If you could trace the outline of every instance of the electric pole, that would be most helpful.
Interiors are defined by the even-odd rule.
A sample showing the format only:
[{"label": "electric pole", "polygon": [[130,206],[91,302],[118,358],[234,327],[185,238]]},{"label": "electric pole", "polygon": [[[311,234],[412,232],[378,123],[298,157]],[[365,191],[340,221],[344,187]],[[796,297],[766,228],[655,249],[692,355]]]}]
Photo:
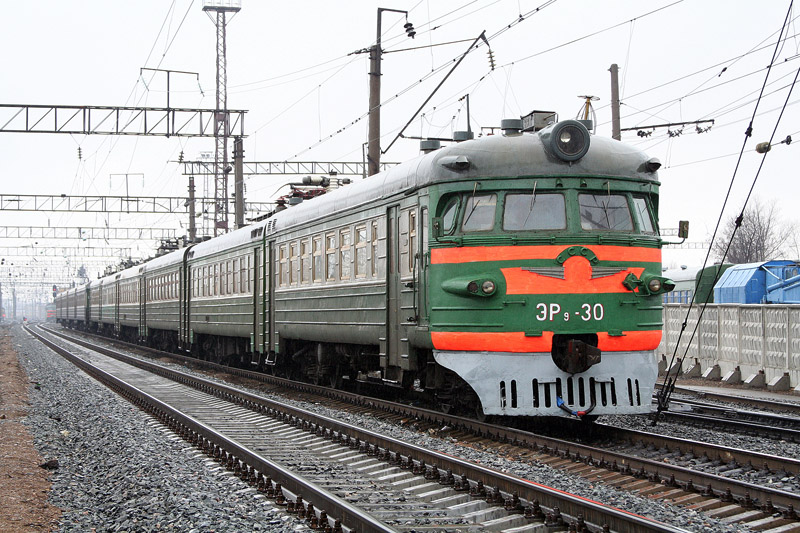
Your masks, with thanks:
[{"label": "electric pole", "polygon": [[[377,174],[379,170],[381,154],[380,141],[381,126],[380,122],[381,60],[382,53],[381,42],[381,16],[384,11],[402,13],[408,16],[408,11],[384,8],[378,8],[377,15],[377,31],[376,44],[369,49],[370,54],[369,105],[368,136],[368,148],[367,152],[368,176]],[[416,33],[411,23],[407,22],[404,26],[407,36],[413,38]]]},{"label": "electric pole", "polygon": [[217,69],[216,84],[215,135],[216,150],[215,155],[215,193],[214,236],[228,231],[228,198],[227,175],[230,171],[228,163],[227,148],[227,142],[229,134],[229,121],[227,109],[227,93],[226,86],[227,82],[226,65],[226,14],[230,12],[234,13],[241,10],[241,0],[204,0],[203,11],[216,13],[215,21],[217,38],[217,48],[216,65]]},{"label": "electric pole", "polygon": [[243,158],[244,156],[243,141],[241,137],[235,137],[234,142],[234,167],[235,189],[235,225],[236,229],[244,227],[244,212],[245,208],[244,199],[243,172]]},{"label": "electric pole", "polygon": [[196,234],[195,211],[195,189],[194,176],[190,176],[188,189],[189,195],[188,201],[189,215],[189,227],[188,229],[189,243],[193,243],[196,242]]},{"label": "electric pole", "polygon": [[618,64],[612,64],[609,70],[611,73],[611,102],[612,124],[612,138],[616,140],[621,140],[620,121],[620,107],[619,94],[618,71]]}]

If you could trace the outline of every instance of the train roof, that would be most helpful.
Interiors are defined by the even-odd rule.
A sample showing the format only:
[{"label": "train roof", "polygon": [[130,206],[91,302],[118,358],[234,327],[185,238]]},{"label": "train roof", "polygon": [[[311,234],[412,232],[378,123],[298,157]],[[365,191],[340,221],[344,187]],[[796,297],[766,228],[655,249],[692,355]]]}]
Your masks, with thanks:
[{"label": "train roof", "polygon": [[191,252],[189,256],[192,259],[196,259],[241,246],[253,242],[259,241],[262,233],[255,231],[267,224],[268,218],[267,221],[260,221],[228,233],[197,244],[191,247]]},{"label": "train roof", "polygon": [[668,269],[663,271],[663,276],[668,278],[675,282],[682,281],[695,281],[697,273],[701,270],[701,267],[682,267],[678,268]]},{"label": "train roof", "polygon": [[533,134],[492,135],[450,145],[396,166],[388,170],[277,213],[270,218],[184,249],[173,252],[101,279],[125,279],[146,271],[178,263],[183,260],[183,254],[188,253],[190,258],[196,259],[260,240],[264,232],[273,233],[338,212],[344,212],[380,199],[433,184],[494,178],[511,178],[535,175],[552,177],[585,176],[625,178],[658,184],[656,171],[647,171],[648,156],[644,152],[624,143],[609,138],[591,135],[588,152],[577,160],[566,162],[555,155],[549,147],[549,136],[560,123]]},{"label": "train roof", "polygon": [[180,264],[183,260],[186,253],[188,252],[189,248],[184,248],[156,257],[147,262],[143,265],[144,269],[142,272],[147,272],[166,267],[172,266],[176,264]]},{"label": "train roof", "polygon": [[539,175],[551,177],[586,176],[626,178],[658,184],[656,172],[647,170],[648,156],[640,150],[616,140],[592,135],[588,152],[578,160],[567,162],[555,156],[548,147],[549,128],[534,134],[492,135],[447,146],[391,168],[386,171],[275,214],[267,227],[270,233],[312,220],[332,213],[346,211],[376,200],[437,183],[494,178],[513,178],[523,176]]}]

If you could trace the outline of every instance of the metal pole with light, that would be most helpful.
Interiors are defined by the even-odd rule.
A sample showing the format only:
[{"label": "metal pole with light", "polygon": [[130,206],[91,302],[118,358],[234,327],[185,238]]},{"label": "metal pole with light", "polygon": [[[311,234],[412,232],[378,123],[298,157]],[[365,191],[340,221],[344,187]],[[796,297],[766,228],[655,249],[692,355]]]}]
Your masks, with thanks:
[{"label": "metal pole with light", "polygon": [[[384,8],[378,8],[377,15],[377,31],[376,44],[370,48],[370,67],[368,140],[367,159],[369,176],[376,174],[379,170],[381,154],[380,141],[380,94],[381,58],[382,54],[381,43],[381,15],[385,11],[405,14],[407,19],[408,11]],[[407,21],[404,26],[407,36],[413,38],[416,33],[411,23]]]}]

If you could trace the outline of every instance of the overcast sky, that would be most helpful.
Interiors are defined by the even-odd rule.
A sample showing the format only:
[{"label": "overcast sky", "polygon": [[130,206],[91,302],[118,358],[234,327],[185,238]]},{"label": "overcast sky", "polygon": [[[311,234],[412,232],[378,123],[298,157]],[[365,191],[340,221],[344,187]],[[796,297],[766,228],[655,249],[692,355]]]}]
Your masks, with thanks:
[{"label": "overcast sky", "polygon": [[[661,225],[670,229],[686,218],[691,222],[691,241],[704,241],[711,235],[729,184],[790,2],[786,1],[553,1],[539,0],[284,2],[242,0],[242,10],[228,20],[228,108],[246,110],[245,158],[249,161],[360,161],[367,134],[368,56],[354,53],[375,43],[377,7],[405,10],[418,33],[413,41],[405,37],[403,14],[383,13],[383,47],[387,52],[383,62],[383,147],[388,145],[472,40],[486,30],[497,67],[490,70],[485,44],[470,54],[407,130],[406,135],[444,137],[467,127],[463,96],[470,94],[471,124],[476,131],[537,109],[556,111],[561,119],[574,118],[582,105],[578,95],[594,95],[599,135],[610,136],[610,64],[620,66],[622,128],[715,119],[712,129],[698,134],[694,126],[655,129],[648,138],[627,131],[622,138],[662,160]],[[171,75],[170,106],[213,109],[215,102],[216,31],[200,0],[78,1],[28,0],[6,4],[0,42],[3,51],[0,103],[163,107],[166,103],[166,75],[139,71],[143,67],[195,72],[200,75]],[[186,196],[187,179],[175,161],[182,150],[187,160],[214,150],[214,139],[157,138],[0,133],[3,194],[125,195]],[[762,158],[754,151],[755,143],[769,140],[788,95],[789,102],[775,133],[776,141],[791,135],[799,142],[775,147],[767,157],[753,193],[765,204],[776,204],[782,219],[800,221],[796,206],[800,128],[797,105],[800,91],[788,92],[800,63],[800,30],[791,12],[788,34],[771,71],[729,200],[729,215],[739,211]],[[185,227],[187,222],[172,215],[126,216],[0,213],[3,225]],[[246,180],[246,200],[268,202],[286,191],[279,186],[294,179],[262,176]],[[417,140],[398,140],[383,161],[403,161],[419,154]],[[666,266],[702,263],[702,252],[664,249]],[[133,255],[150,256],[153,243],[133,244]],[[214,195],[201,183],[197,195]],[[10,118],[7,111],[0,110],[0,125]]]}]

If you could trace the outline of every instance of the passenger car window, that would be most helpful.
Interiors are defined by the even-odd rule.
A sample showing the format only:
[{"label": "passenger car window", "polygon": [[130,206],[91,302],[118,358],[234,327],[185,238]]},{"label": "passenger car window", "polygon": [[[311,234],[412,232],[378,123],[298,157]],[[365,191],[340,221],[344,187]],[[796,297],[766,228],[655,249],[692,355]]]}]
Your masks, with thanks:
[{"label": "passenger car window", "polygon": [[579,200],[581,227],[586,230],[632,231],[633,227],[632,220],[626,197],[618,194],[579,194]]},{"label": "passenger car window", "polygon": [[525,194],[507,194],[505,198],[503,220],[503,230],[547,230],[566,229],[565,203],[563,195],[559,194],[523,193]]},{"label": "passenger car window", "polygon": [[494,223],[497,195],[493,193],[491,194],[469,195],[466,199],[462,226],[462,230],[466,232],[477,231],[484,231],[493,229]]},{"label": "passenger car window", "polygon": [[643,233],[654,233],[654,229],[647,205],[646,199],[642,197],[634,197],[633,202],[640,228]]}]

